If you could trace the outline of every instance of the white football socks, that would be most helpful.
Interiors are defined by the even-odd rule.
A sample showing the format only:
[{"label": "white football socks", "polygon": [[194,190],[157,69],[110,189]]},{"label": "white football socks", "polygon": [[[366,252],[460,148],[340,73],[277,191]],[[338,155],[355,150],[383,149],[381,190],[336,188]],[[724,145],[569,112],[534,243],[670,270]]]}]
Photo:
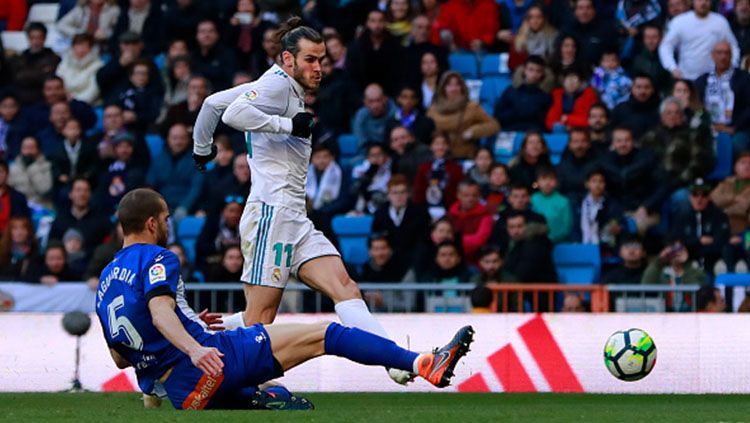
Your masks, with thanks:
[{"label": "white football socks", "polygon": [[233,330],[238,328],[242,328],[246,327],[243,316],[244,312],[239,312],[222,318],[223,322],[222,326],[225,327],[225,330]]},{"label": "white football socks", "polygon": [[351,299],[340,302],[335,305],[335,310],[342,324],[345,326],[357,328],[377,335],[385,338],[390,339],[387,333],[383,327],[374,317],[369,311],[365,302],[361,299]]}]

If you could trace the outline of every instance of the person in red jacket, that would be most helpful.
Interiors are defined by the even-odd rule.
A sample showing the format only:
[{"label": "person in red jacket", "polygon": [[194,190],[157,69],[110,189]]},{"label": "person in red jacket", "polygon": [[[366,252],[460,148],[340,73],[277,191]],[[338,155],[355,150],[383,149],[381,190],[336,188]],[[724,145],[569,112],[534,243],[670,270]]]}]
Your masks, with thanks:
[{"label": "person in red jacket", "polygon": [[414,182],[413,201],[417,204],[425,204],[428,208],[434,220],[443,216],[447,208],[455,202],[458,184],[463,178],[463,170],[460,164],[449,157],[449,143],[447,135],[439,133],[433,137],[430,148],[433,154],[433,160],[419,166]]},{"label": "person in red jacket", "polygon": [[450,208],[448,215],[456,230],[461,236],[466,262],[470,264],[476,264],[478,260],[478,253],[481,247],[486,244],[491,234],[493,225],[493,218],[486,206],[480,203],[481,191],[479,184],[472,180],[466,179],[459,184],[458,195],[458,199]]},{"label": "person in red jacket", "polygon": [[598,100],[596,92],[590,87],[585,86],[583,75],[580,70],[573,68],[569,68],[563,72],[563,87],[554,89],[552,93],[553,101],[552,105],[547,114],[546,121],[546,126],[548,130],[552,131],[555,126],[559,125],[563,126],[567,130],[574,128],[588,128],[588,111]]},{"label": "person in red jacket", "polygon": [[493,45],[495,35],[499,29],[499,18],[496,0],[449,0],[440,6],[439,14],[432,27],[432,43],[436,45],[443,45],[453,50],[457,48],[478,51],[484,46]]},{"label": "person in red jacket", "polygon": [[0,2],[0,31],[22,31],[25,24],[28,9],[26,0],[4,0]]}]

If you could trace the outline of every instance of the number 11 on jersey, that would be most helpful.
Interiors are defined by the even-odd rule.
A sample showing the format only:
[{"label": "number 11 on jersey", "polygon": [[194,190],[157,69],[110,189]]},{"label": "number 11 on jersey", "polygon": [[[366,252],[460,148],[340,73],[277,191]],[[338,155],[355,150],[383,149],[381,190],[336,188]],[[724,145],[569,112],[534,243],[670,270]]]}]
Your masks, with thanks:
[{"label": "number 11 on jersey", "polygon": [[291,267],[291,263],[293,248],[293,244],[284,244],[278,241],[273,247],[275,252],[275,256],[274,265],[277,266],[281,266],[283,253],[286,253],[286,260],[285,267]]}]

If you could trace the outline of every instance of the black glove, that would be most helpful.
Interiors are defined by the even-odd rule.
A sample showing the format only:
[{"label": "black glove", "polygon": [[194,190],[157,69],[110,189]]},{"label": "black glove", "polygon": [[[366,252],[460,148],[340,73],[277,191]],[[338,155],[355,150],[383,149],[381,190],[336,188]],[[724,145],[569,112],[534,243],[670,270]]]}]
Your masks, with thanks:
[{"label": "black glove", "polygon": [[195,153],[191,154],[196,165],[201,172],[205,172],[206,168],[206,165],[210,162],[216,157],[217,153],[217,148],[215,144],[212,144],[211,148],[211,152],[207,155],[199,155]]},{"label": "black glove", "polygon": [[292,130],[291,135],[298,137],[304,138],[308,138],[311,136],[312,130],[315,125],[315,117],[313,114],[306,112],[302,112],[295,115],[292,119]]}]

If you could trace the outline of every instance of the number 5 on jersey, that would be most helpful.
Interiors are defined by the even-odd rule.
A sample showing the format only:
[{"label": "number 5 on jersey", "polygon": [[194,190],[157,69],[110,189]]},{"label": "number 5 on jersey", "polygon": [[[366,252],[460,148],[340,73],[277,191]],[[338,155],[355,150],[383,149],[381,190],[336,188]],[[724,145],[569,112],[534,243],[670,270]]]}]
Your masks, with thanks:
[{"label": "number 5 on jersey", "polygon": [[282,266],[282,257],[283,253],[286,253],[286,260],[285,265],[287,268],[291,267],[291,263],[293,250],[293,244],[285,244],[278,242],[274,244],[273,248],[275,252],[274,266]]},{"label": "number 5 on jersey", "polygon": [[114,298],[108,307],[108,316],[110,335],[114,341],[122,331],[127,339],[126,345],[135,350],[139,351],[143,349],[143,340],[129,319],[125,316],[117,316],[116,311],[124,307],[124,296],[121,295]]}]

